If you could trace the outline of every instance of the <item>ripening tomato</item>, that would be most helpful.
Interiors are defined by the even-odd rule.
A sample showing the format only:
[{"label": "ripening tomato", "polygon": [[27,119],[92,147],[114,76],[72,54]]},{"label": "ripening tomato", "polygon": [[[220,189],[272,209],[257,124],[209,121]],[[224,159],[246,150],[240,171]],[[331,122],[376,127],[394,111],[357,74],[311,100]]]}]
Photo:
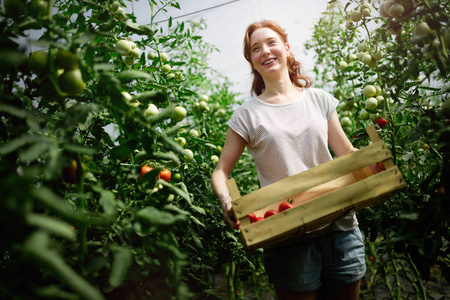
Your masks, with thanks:
[{"label": "ripening tomato", "polygon": [[167,182],[169,182],[171,178],[171,171],[167,169],[162,169],[164,170],[161,170],[159,174],[159,178]]},{"label": "ripening tomato", "polygon": [[278,212],[276,210],[272,209],[270,210],[269,210],[264,214],[264,218],[268,218],[269,217],[277,214]]},{"label": "ripening tomato", "polygon": [[250,221],[250,223],[253,223],[257,222],[257,218],[255,214],[254,213],[250,213],[249,215],[248,213],[248,217]]},{"label": "ripening tomato", "polygon": [[280,204],[278,208],[278,211],[281,212],[283,211],[294,207],[295,206],[288,202],[284,202],[280,203]]},{"label": "ripening tomato", "polygon": [[387,120],[383,118],[379,118],[377,121],[378,126],[381,128],[387,127],[386,126],[388,122]]},{"label": "ripening tomato", "polygon": [[142,166],[140,174],[137,179],[139,180],[143,175],[153,170],[151,167],[147,166]]}]

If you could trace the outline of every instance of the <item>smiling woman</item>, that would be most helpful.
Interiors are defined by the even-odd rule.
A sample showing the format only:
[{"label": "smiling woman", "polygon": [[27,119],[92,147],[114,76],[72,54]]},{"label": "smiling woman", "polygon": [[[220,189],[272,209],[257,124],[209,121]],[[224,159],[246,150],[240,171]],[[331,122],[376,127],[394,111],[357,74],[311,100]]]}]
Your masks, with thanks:
[{"label": "smiling woman", "polygon": [[[244,40],[244,57],[250,64],[252,68],[252,75],[254,76],[251,90],[258,95],[262,93],[264,85],[264,82],[253,61],[257,54],[261,55],[260,49],[262,41],[258,39],[264,38],[263,34],[267,35],[265,43],[268,48],[264,48],[264,52],[274,48],[273,58],[277,58],[275,56],[281,49],[281,52],[286,52],[281,60],[286,61],[288,67],[288,74],[291,82],[298,87],[309,87],[312,83],[310,78],[302,74],[301,69],[301,63],[296,60],[290,50],[290,46],[287,39],[287,35],[275,22],[268,20],[264,20],[260,22],[251,24],[248,28]],[[259,32],[254,33],[259,29],[263,29]],[[267,51],[262,56],[267,55]]]},{"label": "smiling woman", "polygon": [[[252,86],[252,97],[235,111],[228,123],[229,127],[220,159],[212,175],[212,186],[222,205],[225,223],[236,229],[240,229],[241,223],[234,219],[229,191],[225,183],[246,146],[254,160],[260,186],[264,187],[283,179],[303,172],[333,159],[329,147],[338,157],[356,150],[346,136],[339,121],[336,110],[339,101],[325,91],[311,87],[311,80],[301,72],[301,64],[294,58],[289,45],[286,32],[274,21],[265,20],[248,25],[244,40],[244,57],[249,62],[254,76]],[[358,299],[360,280],[364,275],[366,270],[364,248],[355,213],[350,213],[340,219],[308,233],[299,240],[292,240],[286,244],[269,246],[264,249],[264,267],[277,292],[278,299],[316,299],[319,293],[325,293],[335,299]],[[334,298],[338,293],[341,298]]]}]

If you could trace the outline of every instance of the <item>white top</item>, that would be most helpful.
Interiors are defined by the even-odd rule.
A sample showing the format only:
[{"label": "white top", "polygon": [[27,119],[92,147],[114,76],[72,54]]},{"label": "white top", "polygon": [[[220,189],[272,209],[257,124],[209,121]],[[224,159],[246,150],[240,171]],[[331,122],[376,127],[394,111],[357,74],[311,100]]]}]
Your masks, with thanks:
[{"label": "white top", "polygon": [[[277,104],[270,104],[263,101],[254,96],[236,109],[228,124],[230,128],[242,137],[247,143],[247,148],[255,161],[255,165],[261,187],[265,186],[290,176],[295,175],[332,159],[328,146],[328,122],[340,102],[330,94],[322,90],[314,88],[305,88],[299,98],[289,103]],[[351,230],[357,226],[356,214],[352,213],[331,224],[332,230]]]}]

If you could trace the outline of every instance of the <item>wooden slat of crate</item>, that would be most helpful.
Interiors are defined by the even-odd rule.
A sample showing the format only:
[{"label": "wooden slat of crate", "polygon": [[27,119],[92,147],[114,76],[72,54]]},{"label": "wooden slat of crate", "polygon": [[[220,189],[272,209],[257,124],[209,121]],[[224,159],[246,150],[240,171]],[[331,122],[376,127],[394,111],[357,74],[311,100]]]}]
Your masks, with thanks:
[{"label": "wooden slat of crate", "polygon": [[262,221],[243,227],[240,239],[244,246],[249,250],[272,244],[288,238],[298,236],[304,233],[318,228],[330,222],[335,220],[352,211],[376,204],[383,200],[391,193],[405,187],[406,185],[400,172],[396,166],[362,180],[348,186],[311,200],[303,204],[282,212]]},{"label": "wooden slat of crate", "polygon": [[350,153],[323,164],[317,166],[304,172],[288,177],[273,184],[264,187],[251,193],[232,201],[233,211],[237,219],[246,218],[248,214],[267,207],[275,202],[302,192],[319,185],[330,181],[366,167],[378,162],[388,159],[392,157],[390,152],[383,141],[378,141],[356,152]]}]

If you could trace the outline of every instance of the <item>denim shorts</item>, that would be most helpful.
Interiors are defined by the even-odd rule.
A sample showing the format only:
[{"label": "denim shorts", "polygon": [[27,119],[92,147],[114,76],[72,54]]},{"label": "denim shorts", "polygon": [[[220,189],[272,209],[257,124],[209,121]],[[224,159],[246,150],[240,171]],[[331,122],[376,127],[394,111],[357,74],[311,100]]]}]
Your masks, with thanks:
[{"label": "denim shorts", "polygon": [[263,253],[264,261],[264,266],[271,282],[275,285],[286,290],[303,292],[314,291],[323,286],[333,286],[349,284],[359,280],[366,274],[365,253],[365,249],[360,230],[357,226],[355,229],[348,231],[334,231],[297,242],[279,247],[266,248]]}]

